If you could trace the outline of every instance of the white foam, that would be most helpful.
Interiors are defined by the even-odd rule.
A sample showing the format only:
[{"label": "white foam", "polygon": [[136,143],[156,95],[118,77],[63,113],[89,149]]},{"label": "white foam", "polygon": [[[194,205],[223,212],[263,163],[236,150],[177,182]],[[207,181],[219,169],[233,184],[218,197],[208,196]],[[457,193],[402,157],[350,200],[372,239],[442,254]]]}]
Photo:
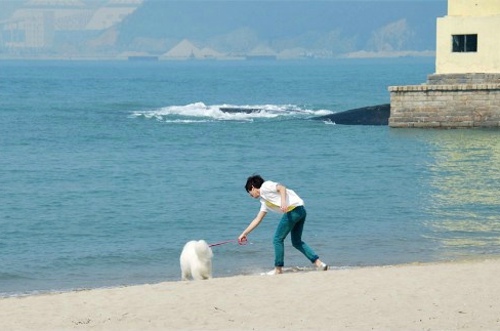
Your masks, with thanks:
[{"label": "white foam", "polygon": [[[304,109],[295,105],[275,105],[271,104],[257,105],[232,105],[228,104],[214,105],[206,105],[202,102],[190,103],[192,104],[168,106],[157,109],[151,110],[136,111],[131,114],[131,118],[142,117],[148,119],[154,119],[165,122],[172,123],[194,123],[212,121],[252,121],[256,119],[295,118],[327,115],[333,113],[328,110],[318,110]],[[223,108],[237,109],[239,111],[222,111]]]}]

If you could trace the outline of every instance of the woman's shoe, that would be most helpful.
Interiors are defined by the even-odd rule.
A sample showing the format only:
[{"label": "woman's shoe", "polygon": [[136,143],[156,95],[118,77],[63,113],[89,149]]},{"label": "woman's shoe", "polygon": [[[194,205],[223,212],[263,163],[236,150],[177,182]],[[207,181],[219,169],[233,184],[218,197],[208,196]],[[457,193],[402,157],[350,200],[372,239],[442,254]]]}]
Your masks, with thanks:
[{"label": "woman's shoe", "polygon": [[328,269],[328,265],[324,263],[323,264],[322,262],[320,266],[317,266],[317,270],[322,271],[327,271]]},{"label": "woman's shoe", "polygon": [[271,276],[280,274],[283,273],[276,270],[277,269],[272,269],[271,271],[263,273],[260,274],[263,275],[267,275]]}]

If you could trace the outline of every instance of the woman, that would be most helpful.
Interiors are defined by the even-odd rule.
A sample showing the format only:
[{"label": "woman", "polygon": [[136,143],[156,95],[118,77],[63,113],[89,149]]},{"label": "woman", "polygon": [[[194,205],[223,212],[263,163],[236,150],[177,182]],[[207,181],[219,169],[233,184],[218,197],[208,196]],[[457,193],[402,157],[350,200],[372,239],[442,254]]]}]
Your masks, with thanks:
[{"label": "woman", "polygon": [[269,275],[280,274],[283,272],[284,260],[284,240],[291,232],[292,245],[303,254],[320,270],[327,270],[328,266],[320,260],[318,256],[301,238],[306,217],[306,212],[303,201],[292,189],[287,189],[284,185],[271,181],[266,181],[259,175],[255,175],[248,178],[245,187],[250,196],[256,199],[260,198],[261,206],[257,215],[237,239],[241,242],[247,241],[247,236],[259,225],[270,210],[283,214],[276,230],[273,241],[275,253],[275,269],[268,273]]}]

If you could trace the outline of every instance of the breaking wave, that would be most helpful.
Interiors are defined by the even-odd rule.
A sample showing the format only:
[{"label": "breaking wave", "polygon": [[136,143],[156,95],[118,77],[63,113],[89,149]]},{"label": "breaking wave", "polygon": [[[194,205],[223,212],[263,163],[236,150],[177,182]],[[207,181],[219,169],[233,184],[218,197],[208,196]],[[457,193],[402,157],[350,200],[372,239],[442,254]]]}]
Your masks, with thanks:
[{"label": "breaking wave", "polygon": [[218,105],[205,105],[202,101],[185,105],[177,105],[164,107],[157,109],[136,111],[131,114],[131,117],[136,118],[154,119],[159,121],[171,123],[193,123],[217,121],[252,121],[260,119],[265,119],[308,118],[332,114],[333,112],[329,110],[314,110],[294,105],[274,105],[270,104],[264,105],[230,105],[226,104]]}]

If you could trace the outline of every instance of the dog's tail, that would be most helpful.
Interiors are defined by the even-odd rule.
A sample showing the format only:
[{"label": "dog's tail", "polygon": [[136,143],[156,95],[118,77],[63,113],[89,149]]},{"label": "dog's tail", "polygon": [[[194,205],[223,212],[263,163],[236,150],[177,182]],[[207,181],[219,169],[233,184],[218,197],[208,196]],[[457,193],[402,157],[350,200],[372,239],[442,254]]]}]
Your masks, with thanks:
[{"label": "dog's tail", "polygon": [[209,259],[213,257],[213,253],[207,242],[203,240],[200,240],[196,242],[195,247],[196,254],[201,258]]}]

